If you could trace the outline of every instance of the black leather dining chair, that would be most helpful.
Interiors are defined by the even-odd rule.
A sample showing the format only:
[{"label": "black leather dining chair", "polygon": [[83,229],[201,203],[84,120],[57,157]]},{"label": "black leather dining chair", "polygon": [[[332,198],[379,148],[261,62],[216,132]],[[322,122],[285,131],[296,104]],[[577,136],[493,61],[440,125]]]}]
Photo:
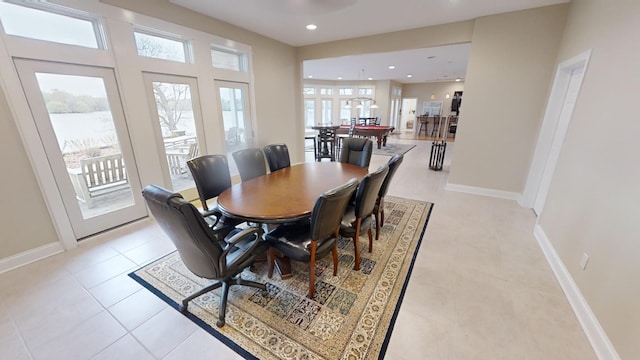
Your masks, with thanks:
[{"label": "black leather dining chair", "polygon": [[356,165],[361,167],[368,168],[373,151],[373,143],[370,139],[349,137],[342,139],[342,147],[340,157],[340,162]]},{"label": "black leather dining chair", "polygon": [[381,227],[384,225],[384,198],[388,191],[389,185],[393,178],[400,164],[402,163],[404,155],[403,154],[395,153],[387,163],[389,170],[380,188],[373,212],[376,220],[376,234],[375,239],[378,241]]},{"label": "black leather dining chair", "polygon": [[371,225],[371,221],[378,194],[381,186],[389,170],[388,164],[384,164],[375,171],[366,175],[359,184],[355,193],[355,202],[348,206],[342,219],[340,229],[340,235],[354,239],[354,266],[353,270],[360,270],[360,253],[358,245],[359,240],[362,230],[366,229],[369,241],[369,252],[372,252],[373,240]]},{"label": "black leather dining chair", "polygon": [[208,201],[217,197],[224,191],[231,187],[232,183],[227,159],[225,155],[212,154],[214,155],[203,155],[187,161],[187,165],[191,173],[195,183],[203,210],[202,215],[206,217],[213,229],[217,231],[226,231],[223,235],[231,231],[234,227],[242,222],[238,220],[229,218],[222,215],[216,204],[210,206]]},{"label": "black leather dining chair", "polygon": [[269,268],[268,273],[269,278],[272,276],[276,251],[293,260],[309,263],[309,298],[313,299],[315,291],[315,264],[317,260],[331,253],[333,254],[333,275],[337,275],[338,256],[336,243],[341,220],[349,201],[357,186],[357,179],[353,178],[345,184],[330,190],[320,195],[316,201],[309,221],[283,224],[266,234],[265,238],[270,246],[268,257]]},{"label": "black leather dining chair", "polygon": [[234,231],[230,237],[222,238],[208,226],[196,208],[178,193],[174,193],[155,185],[149,185],[143,189],[143,195],[150,210],[159,225],[174,244],[182,261],[189,271],[200,277],[213,280],[214,282],[192,293],[182,300],[178,310],[182,312],[186,311],[189,302],[199,296],[213,290],[222,287],[219,302],[218,318],[216,324],[219,328],[224,326],[228,292],[231,285],[242,285],[257,288],[266,291],[266,285],[244,279],[239,275],[244,269],[252,264],[258,256],[267,251],[268,245],[262,238],[263,230],[255,227]]},{"label": "black leather dining chair", "polygon": [[283,168],[290,167],[290,158],[288,148],[286,144],[272,144],[264,147],[263,151],[268,163],[271,172],[273,172]]},{"label": "black leather dining chair", "polygon": [[255,148],[249,148],[234,152],[232,154],[240,175],[242,182],[247,181],[267,173],[264,154],[261,149]]}]

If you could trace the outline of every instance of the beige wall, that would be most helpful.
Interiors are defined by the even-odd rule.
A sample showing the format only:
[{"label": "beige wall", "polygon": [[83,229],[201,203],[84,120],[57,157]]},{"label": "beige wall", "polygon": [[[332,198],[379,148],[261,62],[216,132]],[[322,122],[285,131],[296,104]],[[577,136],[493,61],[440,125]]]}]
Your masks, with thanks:
[{"label": "beige wall", "polygon": [[464,95],[449,179],[450,184],[497,190],[519,194],[523,191],[538,130],[540,126],[549,85],[553,75],[555,61],[568,7],[564,5],[558,5],[476,19],[466,77]]},{"label": "beige wall", "polygon": [[57,242],[57,235],[26,153],[23,146],[16,126],[7,103],[4,91],[0,88],[0,162],[5,170],[2,176],[3,201],[0,210],[0,226],[2,233],[0,240],[0,259],[53,242]]},{"label": "beige wall", "polygon": [[[638,225],[640,197],[640,168],[638,164],[640,124],[638,120],[640,85],[640,25],[640,2],[633,0],[606,2],[594,0],[574,0],[571,5],[567,24],[559,54],[558,63],[590,49],[591,56],[563,147],[540,220],[540,225],[548,237],[622,359],[640,359],[640,312],[637,301],[640,297],[640,231]],[[580,269],[579,260],[584,252],[591,256],[586,270]]]},{"label": "beige wall", "polygon": [[474,20],[459,22],[390,33],[331,42],[306,46],[297,48],[298,57],[300,61],[312,59],[335,57],[350,55],[364,54],[423,48],[445,45],[465,43],[470,42],[473,32]]}]

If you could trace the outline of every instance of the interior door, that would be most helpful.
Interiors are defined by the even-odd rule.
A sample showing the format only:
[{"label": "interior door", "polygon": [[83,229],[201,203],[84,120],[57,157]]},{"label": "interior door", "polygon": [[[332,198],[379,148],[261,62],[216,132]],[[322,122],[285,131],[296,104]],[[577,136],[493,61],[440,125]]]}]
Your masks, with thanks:
[{"label": "interior door", "polygon": [[219,109],[221,109],[227,150],[229,157],[230,170],[232,174],[237,174],[237,167],[232,159],[231,154],[236,151],[254,146],[254,133],[249,101],[249,89],[248,84],[244,83],[222,81],[216,80],[215,82],[218,95]]},{"label": "interior door", "polygon": [[157,120],[154,124],[157,136],[161,137],[163,146],[158,150],[158,154],[164,157],[163,166],[166,183],[170,183],[173,191],[181,191],[196,187],[186,163],[189,159],[200,155],[200,149],[204,149],[203,125],[198,94],[197,82],[195,78],[181,76],[150,73],[145,73],[144,77],[147,88],[148,97],[152,112]]},{"label": "interior door", "polygon": [[15,65],[44,149],[76,238],[82,238],[148,215],[142,198],[140,183],[114,73],[110,68],[66,64],[20,59],[15,59]]}]

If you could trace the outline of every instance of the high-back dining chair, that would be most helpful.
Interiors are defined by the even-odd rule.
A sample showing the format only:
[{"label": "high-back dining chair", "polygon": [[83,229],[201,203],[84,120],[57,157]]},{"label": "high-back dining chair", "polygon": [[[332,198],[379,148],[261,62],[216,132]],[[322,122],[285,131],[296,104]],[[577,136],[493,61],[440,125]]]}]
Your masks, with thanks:
[{"label": "high-back dining chair", "polygon": [[271,172],[273,172],[283,168],[290,167],[290,158],[288,148],[286,144],[272,144],[264,147],[263,151],[268,163]]},{"label": "high-back dining chair", "polygon": [[356,165],[361,167],[368,168],[369,166],[373,150],[373,143],[370,139],[350,137],[342,139],[342,145],[340,157],[340,162]]},{"label": "high-back dining chair", "polygon": [[216,324],[219,328],[224,326],[228,291],[231,285],[243,285],[258,288],[266,292],[266,285],[240,278],[240,273],[254,262],[256,258],[268,249],[267,243],[262,240],[263,229],[252,227],[233,233],[233,236],[223,239],[208,226],[196,208],[178,193],[174,193],[155,185],[149,185],[143,189],[143,195],[150,210],[159,225],[174,244],[184,264],[193,274],[206,279],[214,280],[214,282],[192,293],[182,300],[178,310],[182,312],[186,311],[189,302],[199,296],[222,286],[219,302],[218,318]]},{"label": "high-back dining chair", "polygon": [[264,155],[261,149],[255,148],[249,148],[234,152],[232,155],[237,166],[242,182],[247,181],[267,173]]},{"label": "high-back dining chair", "polygon": [[232,183],[227,159],[225,155],[214,154],[210,155],[203,155],[187,161],[187,165],[191,173],[195,183],[203,210],[202,214],[210,224],[214,230],[219,231],[226,229],[227,233],[242,221],[240,221],[228,218],[222,215],[216,204],[210,206],[208,201],[218,197],[222,192],[231,187]]},{"label": "high-back dining chair", "polygon": [[353,178],[345,184],[330,190],[320,195],[316,201],[311,214],[310,221],[284,224],[279,226],[265,235],[265,239],[269,242],[270,248],[268,254],[268,261],[269,265],[268,276],[272,277],[276,251],[293,260],[309,263],[309,298],[313,299],[315,290],[315,265],[316,261],[332,252],[333,256],[333,275],[337,275],[338,256],[336,243],[341,220],[349,201],[357,187],[357,179]]},{"label": "high-back dining chair", "polygon": [[384,198],[388,191],[389,185],[393,178],[400,164],[402,163],[404,155],[403,154],[395,153],[387,163],[389,170],[381,186],[374,208],[373,212],[376,220],[376,240],[380,239],[379,238],[380,230],[384,223]]},{"label": "high-back dining chair", "polygon": [[371,225],[371,220],[379,190],[389,170],[388,165],[384,164],[375,171],[366,175],[360,182],[355,193],[355,202],[347,208],[342,219],[340,230],[340,235],[354,239],[354,270],[360,270],[360,253],[358,245],[360,235],[363,229],[367,230],[369,242],[369,252],[372,252],[373,240]]}]

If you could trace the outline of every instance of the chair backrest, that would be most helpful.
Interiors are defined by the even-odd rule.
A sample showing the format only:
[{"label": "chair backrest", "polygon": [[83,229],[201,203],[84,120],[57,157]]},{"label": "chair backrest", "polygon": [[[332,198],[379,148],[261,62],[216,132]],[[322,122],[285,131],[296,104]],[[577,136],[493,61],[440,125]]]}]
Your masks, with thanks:
[{"label": "chair backrest", "polygon": [[207,200],[218,196],[232,185],[227,159],[225,155],[203,155],[187,161],[187,165],[192,175],[204,210],[209,210],[206,202]]},{"label": "chair backrest", "polygon": [[380,189],[384,180],[387,175],[389,168],[387,164],[384,164],[375,171],[366,175],[361,181],[356,191],[355,200],[355,215],[359,218],[363,218],[372,214],[377,200]]},{"label": "chair backrest", "polygon": [[183,199],[179,193],[174,193],[155,185],[149,185],[144,188],[142,193],[151,212],[160,226],[174,244],[177,249],[182,260],[187,268],[196,275],[208,279],[218,279],[224,275],[219,267],[219,259],[222,253],[218,237],[209,227],[198,210],[190,203]]},{"label": "chair backrest", "polygon": [[318,241],[324,240],[334,235],[334,234],[339,227],[349,202],[358,184],[357,179],[353,178],[344,184],[328,191],[319,196],[314,205],[310,221],[311,233],[311,238]]},{"label": "chair backrest", "polygon": [[376,117],[375,120],[375,125],[377,125],[377,126],[381,125],[381,117]]},{"label": "chair backrest", "polygon": [[290,167],[290,157],[287,145],[285,144],[272,144],[264,147],[263,151],[268,163],[271,172],[273,172],[283,168]]},{"label": "chair backrest", "polygon": [[342,145],[342,150],[340,158],[340,162],[356,165],[361,167],[368,168],[369,166],[373,150],[373,142],[366,138],[344,138]]},{"label": "chair backrest", "polygon": [[227,138],[226,140],[228,145],[236,145],[238,142],[238,128],[236,127],[231,127],[230,129],[229,127],[227,134]]},{"label": "chair backrest", "polygon": [[261,149],[255,148],[250,148],[237,151],[232,154],[239,172],[242,182],[247,181],[266,174],[266,167],[264,155]]},{"label": "chair backrest", "polygon": [[188,153],[189,159],[191,159],[197,157],[199,154],[199,147],[198,143],[191,143],[189,147],[189,151]]},{"label": "chair backrest", "polygon": [[388,190],[389,185],[397,170],[400,164],[402,163],[404,155],[403,154],[395,153],[387,163],[389,170],[380,188],[378,195],[380,197],[384,197]]}]

